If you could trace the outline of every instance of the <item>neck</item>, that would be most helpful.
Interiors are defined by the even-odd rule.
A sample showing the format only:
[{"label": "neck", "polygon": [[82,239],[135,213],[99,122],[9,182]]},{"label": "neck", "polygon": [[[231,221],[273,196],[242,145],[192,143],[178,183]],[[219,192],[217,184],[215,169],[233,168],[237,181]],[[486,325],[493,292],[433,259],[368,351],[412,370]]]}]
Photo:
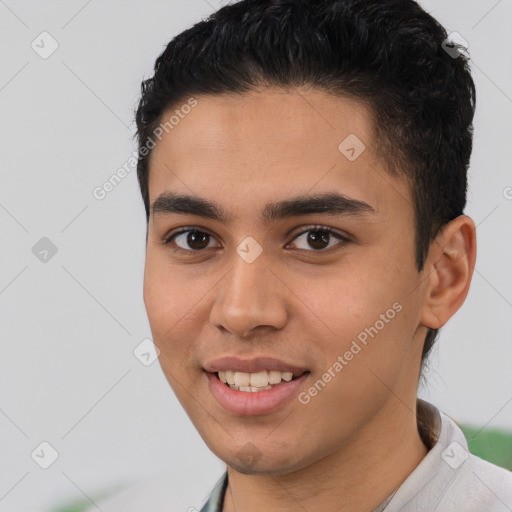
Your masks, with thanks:
[{"label": "neck", "polygon": [[357,436],[348,446],[301,470],[285,475],[245,475],[228,467],[228,485],[224,500],[223,512],[259,512],[263,510],[270,512],[296,511],[298,506],[305,510],[321,510],[325,512],[346,512],[355,510],[371,512],[396,490],[421,461],[428,451],[421,439],[418,431],[415,402],[410,410],[401,401],[393,400]]}]

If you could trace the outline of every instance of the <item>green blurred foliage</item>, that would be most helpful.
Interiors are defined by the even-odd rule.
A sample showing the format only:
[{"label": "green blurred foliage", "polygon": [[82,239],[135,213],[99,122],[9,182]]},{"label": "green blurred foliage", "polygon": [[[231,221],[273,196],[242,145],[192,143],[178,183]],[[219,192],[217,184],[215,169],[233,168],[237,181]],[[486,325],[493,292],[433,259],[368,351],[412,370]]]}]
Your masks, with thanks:
[{"label": "green blurred foliage", "polygon": [[463,431],[467,440],[470,452],[485,460],[512,471],[512,433],[496,429],[483,429],[467,425],[458,425]]}]

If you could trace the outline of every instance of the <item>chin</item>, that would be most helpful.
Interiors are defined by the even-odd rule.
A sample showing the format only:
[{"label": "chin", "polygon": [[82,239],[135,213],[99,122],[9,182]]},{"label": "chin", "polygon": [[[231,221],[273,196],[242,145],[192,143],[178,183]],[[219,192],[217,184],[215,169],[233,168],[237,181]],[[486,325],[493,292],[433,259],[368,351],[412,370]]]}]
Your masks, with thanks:
[{"label": "chin", "polygon": [[304,468],[309,464],[303,458],[298,459],[294,449],[289,447],[287,449],[294,452],[278,453],[274,447],[267,450],[259,449],[253,444],[249,442],[235,453],[219,453],[218,456],[231,468],[242,474],[249,475],[258,475],[277,476],[289,474]]}]

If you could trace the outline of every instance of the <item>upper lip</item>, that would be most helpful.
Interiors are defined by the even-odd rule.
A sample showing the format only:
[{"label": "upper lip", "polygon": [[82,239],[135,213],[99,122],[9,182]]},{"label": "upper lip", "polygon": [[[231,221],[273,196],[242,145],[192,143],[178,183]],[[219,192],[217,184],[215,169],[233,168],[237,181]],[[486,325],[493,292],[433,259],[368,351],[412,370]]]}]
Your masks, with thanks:
[{"label": "upper lip", "polygon": [[207,372],[214,373],[221,371],[231,370],[237,372],[254,373],[266,370],[271,370],[285,372],[292,372],[295,377],[299,376],[308,371],[306,368],[280,360],[270,357],[257,357],[249,359],[244,359],[234,356],[225,356],[211,361],[205,364],[204,368]]}]

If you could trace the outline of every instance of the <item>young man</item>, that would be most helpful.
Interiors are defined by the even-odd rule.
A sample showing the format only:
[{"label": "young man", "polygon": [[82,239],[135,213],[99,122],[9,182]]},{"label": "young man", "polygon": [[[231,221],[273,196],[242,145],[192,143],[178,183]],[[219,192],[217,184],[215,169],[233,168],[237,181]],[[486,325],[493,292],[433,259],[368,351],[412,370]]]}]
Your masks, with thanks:
[{"label": "young man", "polygon": [[465,437],[453,420],[417,396],[418,381],[437,332],[461,306],[468,292],[476,258],[475,223],[463,213],[466,200],[466,173],[471,151],[475,90],[466,57],[447,44],[447,32],[412,0],[244,0],[225,7],[172,40],[156,62],[154,76],[142,84],[142,97],[136,114],[140,154],[138,175],[148,220],[144,299],[162,370],[205,443],[228,467],[202,511],[437,511],[494,512],[512,510],[512,473],[469,454]]}]

